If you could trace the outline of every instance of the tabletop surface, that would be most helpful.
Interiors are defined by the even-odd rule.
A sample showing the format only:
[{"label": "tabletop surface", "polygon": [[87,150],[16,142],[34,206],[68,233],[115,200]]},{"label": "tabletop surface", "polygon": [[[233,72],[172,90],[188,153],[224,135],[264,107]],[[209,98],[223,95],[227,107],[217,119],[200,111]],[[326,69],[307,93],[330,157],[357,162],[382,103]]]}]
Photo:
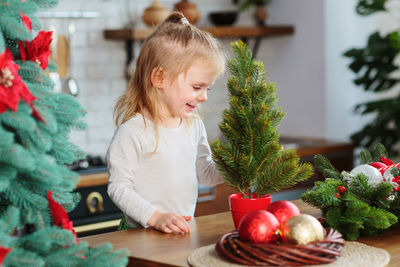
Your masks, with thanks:
[{"label": "tabletop surface", "polygon": [[[108,233],[80,238],[81,241],[86,241],[90,246],[94,246],[104,242],[109,242],[113,245],[114,249],[119,249],[124,248],[129,250],[130,260],[130,266],[189,266],[187,262],[187,257],[195,250],[200,247],[215,244],[222,235],[230,231],[234,230],[234,227],[230,212],[225,212],[193,218],[189,223],[192,231],[188,234],[165,234],[152,229],[135,229]],[[362,238],[357,241],[376,247],[386,249],[391,255],[391,260],[388,266],[400,266],[395,264],[400,261],[400,227],[396,227],[386,233],[376,237]],[[310,214],[316,217],[321,215],[319,210],[299,200],[295,200],[294,202],[300,209],[302,213]]]}]

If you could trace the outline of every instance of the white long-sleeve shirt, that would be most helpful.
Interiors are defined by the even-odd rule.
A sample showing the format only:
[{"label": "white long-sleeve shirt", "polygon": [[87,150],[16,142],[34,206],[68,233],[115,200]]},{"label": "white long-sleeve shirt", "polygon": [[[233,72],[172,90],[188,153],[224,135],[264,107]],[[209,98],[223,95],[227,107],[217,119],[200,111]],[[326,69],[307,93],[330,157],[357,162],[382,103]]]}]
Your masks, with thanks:
[{"label": "white long-sleeve shirt", "polygon": [[215,165],[211,157],[211,151],[207,140],[206,133],[203,123],[200,118],[191,118],[189,122],[184,120],[178,128],[169,128],[159,127],[159,143],[155,153],[156,139],[154,125],[152,121],[145,119],[141,114],[137,115],[121,125],[116,131],[109,147],[107,155],[107,161],[109,176],[108,193],[113,202],[125,213],[128,224],[134,227],[140,225],[147,227],[147,221],[157,209],[163,212],[170,212],[180,215],[193,216],[198,194],[198,181],[205,186],[212,186],[223,182],[223,180],[217,173]]}]

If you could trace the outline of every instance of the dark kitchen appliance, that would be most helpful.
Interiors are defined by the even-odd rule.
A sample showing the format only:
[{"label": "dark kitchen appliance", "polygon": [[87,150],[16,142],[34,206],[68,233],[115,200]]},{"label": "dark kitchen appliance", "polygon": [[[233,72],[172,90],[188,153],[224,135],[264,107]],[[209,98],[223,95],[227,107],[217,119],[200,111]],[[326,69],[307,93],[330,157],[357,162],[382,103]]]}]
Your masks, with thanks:
[{"label": "dark kitchen appliance", "polygon": [[122,213],[114,204],[109,197],[107,193],[107,168],[103,159],[99,156],[93,156],[89,155],[84,159],[75,161],[73,164],[68,166],[68,168],[77,172],[81,175],[81,180],[75,191],[81,194],[81,200],[74,210],[69,213],[70,218],[73,222],[74,228],[79,237],[113,231],[117,229]]}]

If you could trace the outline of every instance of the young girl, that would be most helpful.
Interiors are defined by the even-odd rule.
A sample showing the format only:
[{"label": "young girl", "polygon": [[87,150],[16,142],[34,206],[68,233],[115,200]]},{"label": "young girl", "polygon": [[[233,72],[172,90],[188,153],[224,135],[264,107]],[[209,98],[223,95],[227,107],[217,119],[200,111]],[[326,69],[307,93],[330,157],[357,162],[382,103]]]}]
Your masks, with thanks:
[{"label": "young girl", "polygon": [[114,112],[117,128],[108,150],[107,157],[109,176],[108,193],[113,202],[126,214],[122,221],[131,227],[151,227],[166,233],[186,233],[191,230],[187,222],[194,214],[198,191],[198,182],[209,187],[224,182],[218,174],[211,158],[211,153],[202,121],[193,113],[199,105],[207,100],[207,92],[216,79],[224,70],[225,58],[216,40],[209,34],[189,24],[185,17],[180,12],[174,12],[144,41],[136,64],[136,68],[125,93],[118,99]]}]

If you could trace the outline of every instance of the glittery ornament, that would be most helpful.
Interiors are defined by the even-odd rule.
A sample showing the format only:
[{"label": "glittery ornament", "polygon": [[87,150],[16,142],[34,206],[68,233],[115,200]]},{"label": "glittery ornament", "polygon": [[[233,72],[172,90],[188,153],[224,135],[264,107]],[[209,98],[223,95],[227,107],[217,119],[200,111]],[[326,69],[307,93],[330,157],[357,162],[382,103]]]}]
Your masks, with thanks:
[{"label": "glittery ornament", "polygon": [[383,177],[379,170],[367,164],[362,164],[364,165],[360,165],[353,169],[350,173],[353,177],[360,173],[361,173],[365,174],[368,179],[368,183],[372,186],[376,186],[382,182],[383,182]]},{"label": "glittery ornament", "polygon": [[302,214],[293,217],[287,221],[284,228],[282,232],[282,241],[301,245],[305,245],[311,242],[318,241],[322,241],[325,237],[325,231],[323,227],[319,221],[314,217],[310,215],[306,214]]}]

